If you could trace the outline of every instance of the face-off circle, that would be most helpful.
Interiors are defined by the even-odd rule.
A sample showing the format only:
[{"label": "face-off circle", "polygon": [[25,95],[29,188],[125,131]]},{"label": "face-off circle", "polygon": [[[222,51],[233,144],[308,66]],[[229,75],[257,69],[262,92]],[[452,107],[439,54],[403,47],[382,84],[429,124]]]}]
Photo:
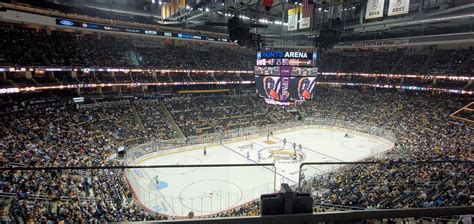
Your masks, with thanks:
[{"label": "face-off circle", "polygon": [[183,207],[195,212],[216,212],[226,208],[234,207],[241,203],[243,195],[242,189],[235,183],[226,180],[214,179],[208,179],[195,182],[183,188],[179,195],[179,199]]}]

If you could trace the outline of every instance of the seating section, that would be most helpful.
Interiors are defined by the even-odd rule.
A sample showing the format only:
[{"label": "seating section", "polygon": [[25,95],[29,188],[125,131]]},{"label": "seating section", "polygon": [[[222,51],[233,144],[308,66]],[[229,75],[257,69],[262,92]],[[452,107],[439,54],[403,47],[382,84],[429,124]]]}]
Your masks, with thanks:
[{"label": "seating section", "polygon": [[210,97],[195,97],[173,98],[165,100],[168,110],[172,113],[175,120],[186,136],[192,136],[205,135],[215,133],[221,133],[227,130],[253,126],[260,126],[274,123],[269,117],[261,105],[257,106],[254,102],[258,99],[253,96],[222,96],[218,95]]},{"label": "seating section", "polygon": [[[44,30],[7,25],[0,25],[1,44],[4,48],[0,54],[0,66],[71,66],[94,67],[129,67],[175,69],[206,69],[229,70],[253,70],[256,52],[236,47],[222,46],[216,46],[208,44],[178,41],[174,42],[150,39],[138,39],[126,36],[112,36],[65,32],[53,30],[49,36]],[[460,49],[444,49],[415,47],[393,51],[379,50],[381,51],[354,50],[321,52],[318,61],[318,66],[322,72],[399,73],[400,74],[453,75],[454,73],[472,75],[471,63],[473,52],[472,48]],[[118,78],[118,82],[129,80]],[[145,81],[153,81],[146,78]]]},{"label": "seating section", "polygon": [[[165,118],[165,113],[160,106],[159,101],[153,100],[144,100],[142,101],[138,101],[135,103],[137,111],[144,126],[145,132],[149,135],[147,139],[169,139],[176,138],[177,136],[176,132]],[[162,119],[156,119],[160,117]]]},{"label": "seating section", "polygon": [[474,52],[470,47],[469,49],[451,50],[450,49],[446,50],[436,50],[432,58],[427,65],[427,73],[436,75],[438,74],[442,75],[451,74],[457,71],[457,70]]},{"label": "seating section", "polygon": [[[451,121],[448,117],[450,111],[454,111],[456,107],[460,107],[465,99],[451,96],[439,95],[429,97],[424,94],[397,94],[397,97],[391,93],[377,96],[373,102],[378,98],[393,102],[391,106],[382,105],[376,110],[368,110],[367,113],[375,117],[393,117],[382,123],[397,135],[398,143],[395,149],[384,157],[389,161],[405,161],[409,163],[401,164],[365,165],[358,165],[342,171],[312,178],[308,184],[314,192],[325,192],[315,198],[317,204],[325,204],[342,205],[351,207],[392,208],[454,206],[472,202],[471,193],[467,188],[471,183],[467,180],[473,165],[468,163],[460,164],[452,163],[426,164],[414,165],[408,161],[435,160],[472,159],[472,153],[464,149],[470,142],[468,135],[472,134],[472,129],[464,124]],[[455,185],[458,190],[454,192],[451,190]],[[370,120],[380,123],[378,118]],[[439,139],[450,139],[445,142]]]}]

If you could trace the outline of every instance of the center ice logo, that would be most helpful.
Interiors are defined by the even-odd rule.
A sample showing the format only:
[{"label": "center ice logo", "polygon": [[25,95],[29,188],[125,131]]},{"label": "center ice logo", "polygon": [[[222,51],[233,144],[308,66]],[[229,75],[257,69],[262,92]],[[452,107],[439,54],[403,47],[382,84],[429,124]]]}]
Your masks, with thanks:
[{"label": "center ice logo", "polygon": [[204,193],[199,196],[202,198],[211,198],[215,196],[219,196],[222,195],[222,190],[218,190],[213,189],[212,188],[210,192],[202,192]]}]

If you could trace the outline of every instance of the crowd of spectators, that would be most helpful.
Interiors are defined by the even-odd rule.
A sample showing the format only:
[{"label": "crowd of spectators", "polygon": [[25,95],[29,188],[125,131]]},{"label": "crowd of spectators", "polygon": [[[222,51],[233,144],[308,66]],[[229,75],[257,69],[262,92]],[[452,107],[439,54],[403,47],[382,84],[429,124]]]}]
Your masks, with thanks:
[{"label": "crowd of spectators", "polygon": [[466,49],[452,50],[453,49],[437,50],[435,51],[433,57],[426,66],[427,68],[427,74],[442,75],[449,74],[458,73],[457,70],[470,56],[474,54],[474,51],[471,47]]},{"label": "crowd of spectators", "polygon": [[[58,170],[54,171],[27,171],[5,172],[1,174],[0,188],[2,193],[13,193],[16,197],[16,203],[10,207],[16,223],[34,222],[52,220],[61,220],[75,222],[94,222],[94,220],[126,220],[128,216],[134,219],[143,219],[149,215],[140,210],[134,202],[128,189],[123,183],[121,171],[115,170],[100,170],[92,172],[85,170]],[[37,166],[92,166],[115,165],[118,161],[108,160],[109,156],[115,152],[117,144],[111,139],[87,123],[83,123],[81,117],[81,111],[75,110],[73,106],[61,103],[50,103],[46,105],[30,105],[23,107],[18,107],[16,111],[2,114],[1,119],[3,124],[10,124],[2,127],[0,143],[2,150],[1,162],[2,166],[32,167]]]},{"label": "crowd of spectators", "polygon": [[378,52],[371,52],[369,58],[369,63],[366,71],[370,71],[372,73],[390,73],[397,62],[402,56],[404,52],[400,51],[380,51]]},{"label": "crowd of spectators", "polygon": [[139,126],[135,120],[132,107],[130,105],[129,101],[117,101],[109,103],[102,103],[101,106],[97,106],[80,109],[81,121],[87,123],[91,123],[97,125],[98,129],[111,138],[117,141],[122,141],[125,139],[134,139],[141,138],[144,133]]},{"label": "crowd of spectators", "polygon": [[180,45],[176,44],[171,46],[165,43],[156,46],[156,42],[146,43],[134,41],[134,42],[138,60],[143,67],[177,69],[211,69],[232,70],[236,69],[247,70],[251,70],[255,63],[255,58],[256,52],[232,46],[231,47],[213,46],[204,44],[188,43]]},{"label": "crowd of spectators", "polygon": [[[138,101],[135,103],[137,111],[143,124],[146,133],[152,134],[145,139],[169,139],[176,138],[177,134],[175,130],[171,126],[171,124],[164,119],[165,113],[160,107],[159,101],[155,100],[144,100],[142,101]],[[156,119],[160,117],[162,119]]]},{"label": "crowd of spectators", "polygon": [[202,69],[251,70],[255,62],[256,52],[232,46],[213,46],[206,44],[197,44],[193,42],[177,41],[170,42],[154,40],[150,40],[148,44],[144,44],[145,40],[132,42],[129,36],[115,36],[67,32],[53,30],[49,35],[44,29],[35,29],[23,27],[15,27],[4,24],[0,26],[0,44],[4,47],[0,53],[0,66],[71,66],[94,67],[127,67],[174,69]]},{"label": "crowd of spectators", "polygon": [[120,67],[132,67],[133,63],[128,52],[132,47],[128,39],[118,37],[103,36],[99,38],[97,35],[65,32],[57,31],[52,31],[49,36],[44,29],[37,29],[14,27],[3,25],[0,28],[1,44],[4,48],[0,54],[0,64],[6,66],[78,66],[97,67],[101,66]]},{"label": "crowd of spectators", "polygon": [[[340,61],[339,65],[336,71],[341,72],[366,72],[370,62],[369,63],[370,56],[372,52],[366,51],[343,51],[338,55],[342,58],[338,59],[333,59],[339,61]],[[324,56],[319,56],[322,57]]]},{"label": "crowd of spectators", "polygon": [[399,74],[399,73],[403,73],[420,74],[421,67],[428,58],[432,51],[428,49],[410,49],[406,51],[404,57],[403,55],[399,62],[393,69],[393,72]]},{"label": "crowd of spectators", "polygon": [[175,120],[186,136],[190,137],[214,133],[226,132],[226,130],[252,126],[262,126],[274,123],[261,105],[256,105],[257,98],[255,96],[239,95],[215,95],[217,96],[193,97],[185,97],[165,99],[165,103]]},{"label": "crowd of spectators", "polygon": [[318,65],[323,72],[354,72],[382,74],[392,73],[399,74],[445,75],[452,75],[456,74],[473,75],[471,56],[473,52],[472,48],[458,49],[436,49],[432,47],[428,48],[414,48],[400,49],[396,51],[378,50],[380,51],[354,50],[337,52],[322,52],[319,57],[319,61]]}]

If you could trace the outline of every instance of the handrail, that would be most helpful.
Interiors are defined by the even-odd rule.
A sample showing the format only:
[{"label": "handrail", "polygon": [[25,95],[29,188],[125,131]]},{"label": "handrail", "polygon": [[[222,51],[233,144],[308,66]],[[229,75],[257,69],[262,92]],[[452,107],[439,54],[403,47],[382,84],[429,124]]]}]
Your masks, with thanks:
[{"label": "handrail", "polygon": [[161,168],[185,168],[208,167],[241,167],[264,166],[270,166],[274,167],[276,165],[272,163],[255,163],[251,164],[198,164],[166,165],[146,165],[130,166],[126,165],[112,166],[78,166],[56,167],[50,167],[52,166],[46,167],[0,167],[0,171],[15,171],[20,170],[24,171],[26,170],[30,171],[35,170],[90,170],[113,169],[138,169]]},{"label": "handrail", "polygon": [[313,203],[313,207],[318,206],[324,208],[332,208],[348,210],[367,210],[367,208],[361,207],[349,206],[345,205],[333,204]]},{"label": "handrail", "polygon": [[452,216],[470,214],[474,214],[474,206],[460,206],[458,207],[432,208],[420,208],[398,209],[363,210],[359,211],[341,211],[320,213],[302,214],[277,215],[263,216],[237,217],[202,219],[169,220],[142,222],[134,222],[137,223],[159,223],[182,224],[258,224],[269,223],[273,224],[302,223],[335,222],[354,222],[364,220],[396,218],[410,218],[433,217]]}]

